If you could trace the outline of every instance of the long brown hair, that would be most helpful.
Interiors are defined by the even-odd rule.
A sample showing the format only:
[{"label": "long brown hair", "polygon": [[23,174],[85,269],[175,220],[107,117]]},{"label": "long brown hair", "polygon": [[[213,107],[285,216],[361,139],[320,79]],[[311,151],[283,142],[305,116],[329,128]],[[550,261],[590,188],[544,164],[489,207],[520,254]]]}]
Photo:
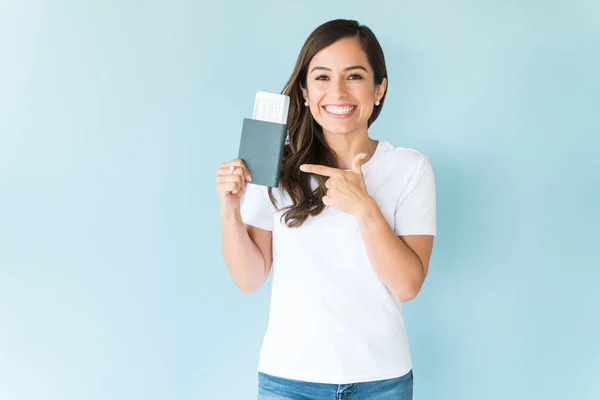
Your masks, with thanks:
[{"label": "long brown hair", "polygon": [[[310,215],[315,216],[321,213],[325,207],[321,200],[327,191],[325,184],[327,177],[314,175],[319,186],[313,191],[311,185],[311,175],[301,172],[298,167],[303,164],[318,164],[337,168],[338,164],[336,154],[327,143],[321,127],[314,119],[308,107],[304,107],[304,100],[301,87],[306,88],[308,67],[313,57],[323,49],[346,37],[356,37],[366,54],[375,77],[375,85],[379,85],[387,75],[384,55],[381,47],[371,29],[353,20],[336,19],[322,24],[309,35],[300,52],[293,72],[281,93],[290,96],[290,102],[288,118],[288,137],[285,145],[280,175],[279,188],[287,193],[291,200],[291,206],[285,207],[287,211],[282,215],[288,227],[300,227]],[[368,121],[368,127],[377,119],[385,100],[385,93],[379,106],[375,107]],[[272,193],[272,188],[268,188],[269,196],[273,205],[277,207],[276,200]]]}]

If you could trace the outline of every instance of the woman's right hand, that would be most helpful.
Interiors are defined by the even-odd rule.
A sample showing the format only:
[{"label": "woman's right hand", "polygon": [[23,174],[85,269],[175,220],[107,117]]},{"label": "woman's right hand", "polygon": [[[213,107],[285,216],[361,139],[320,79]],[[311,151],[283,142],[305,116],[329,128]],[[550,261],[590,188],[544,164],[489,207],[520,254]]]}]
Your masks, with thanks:
[{"label": "woman's right hand", "polygon": [[246,190],[248,182],[253,179],[246,164],[240,159],[236,159],[231,161],[223,163],[217,171],[217,175],[216,179],[217,185],[217,189],[221,202],[221,214],[227,213],[231,212],[240,207],[241,199]]}]

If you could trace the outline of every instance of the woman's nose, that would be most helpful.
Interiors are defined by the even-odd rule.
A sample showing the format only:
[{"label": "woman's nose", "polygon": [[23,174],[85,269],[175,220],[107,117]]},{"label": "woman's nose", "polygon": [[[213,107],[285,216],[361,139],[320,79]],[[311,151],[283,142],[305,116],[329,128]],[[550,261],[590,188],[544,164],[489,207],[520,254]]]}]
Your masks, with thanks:
[{"label": "woman's nose", "polygon": [[334,79],[332,83],[332,94],[337,97],[341,98],[345,97],[347,93],[347,90],[344,79]]}]

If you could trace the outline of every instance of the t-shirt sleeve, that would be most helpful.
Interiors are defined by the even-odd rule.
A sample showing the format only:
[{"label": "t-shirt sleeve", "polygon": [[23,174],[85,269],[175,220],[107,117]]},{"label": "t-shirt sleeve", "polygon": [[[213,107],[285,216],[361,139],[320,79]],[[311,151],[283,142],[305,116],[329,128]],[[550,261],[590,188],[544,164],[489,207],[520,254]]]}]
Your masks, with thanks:
[{"label": "t-shirt sleeve", "polygon": [[269,198],[267,186],[257,185],[249,183],[246,190],[240,209],[242,219],[244,223],[250,225],[266,230],[272,231],[273,227],[273,215],[275,208]]},{"label": "t-shirt sleeve", "polygon": [[408,183],[407,189],[403,191],[396,206],[394,218],[395,223],[394,230],[398,236],[407,235],[436,235],[436,195],[434,175],[432,167],[427,157],[423,157]]}]

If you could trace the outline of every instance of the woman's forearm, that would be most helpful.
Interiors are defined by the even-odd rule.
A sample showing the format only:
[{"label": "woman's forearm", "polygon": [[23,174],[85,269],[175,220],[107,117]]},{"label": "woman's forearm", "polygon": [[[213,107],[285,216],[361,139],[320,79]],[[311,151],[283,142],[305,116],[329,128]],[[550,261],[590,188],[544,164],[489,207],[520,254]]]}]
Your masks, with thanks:
[{"label": "woman's forearm", "polygon": [[256,244],[251,239],[242,220],[241,214],[239,208],[234,211],[221,214],[222,230],[222,250],[225,262],[232,278],[236,286],[244,293],[251,293],[257,290],[263,284],[267,277],[267,273],[268,269],[263,256]]},{"label": "woman's forearm", "polygon": [[369,260],[383,282],[398,301],[407,301],[415,297],[419,292],[425,278],[422,264],[419,258],[396,234],[389,225],[374,199],[369,199],[360,212],[356,216],[359,222],[361,233],[366,247]]}]

